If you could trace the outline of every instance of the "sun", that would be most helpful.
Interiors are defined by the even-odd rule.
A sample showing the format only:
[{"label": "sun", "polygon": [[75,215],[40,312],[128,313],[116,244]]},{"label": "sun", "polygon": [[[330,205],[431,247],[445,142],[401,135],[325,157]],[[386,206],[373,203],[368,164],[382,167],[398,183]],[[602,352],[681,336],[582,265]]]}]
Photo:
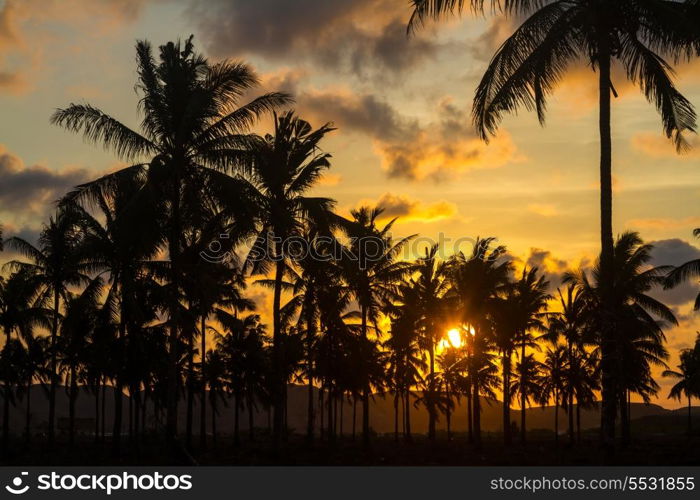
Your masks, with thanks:
[{"label": "sun", "polygon": [[461,347],[462,341],[461,332],[459,328],[453,328],[447,331],[447,340],[452,347]]}]

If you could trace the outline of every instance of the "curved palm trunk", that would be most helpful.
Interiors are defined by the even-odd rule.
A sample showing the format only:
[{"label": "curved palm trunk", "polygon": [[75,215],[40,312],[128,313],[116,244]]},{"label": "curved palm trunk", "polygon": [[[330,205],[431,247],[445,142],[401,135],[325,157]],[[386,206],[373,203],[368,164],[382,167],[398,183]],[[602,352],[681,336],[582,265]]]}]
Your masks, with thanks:
[{"label": "curved palm trunk", "polygon": [[[6,456],[9,445],[9,424],[10,402],[10,384],[6,379],[3,385],[4,392],[3,397],[4,401],[3,416],[3,420],[2,451]],[[6,331],[6,341],[5,346],[8,346],[11,339],[11,335],[9,331]]]},{"label": "curved palm trunk", "polygon": [[511,355],[510,351],[504,351],[502,355],[503,379],[503,428],[504,444],[509,446],[512,442],[512,436],[510,422],[510,388],[511,366]]},{"label": "curved palm trunk", "polygon": [[[363,443],[365,446],[369,445],[370,436],[369,434],[370,430],[369,415],[369,400],[370,390],[368,369],[364,369],[365,373],[363,374],[364,380],[362,399],[362,425]],[[366,306],[362,306],[361,310],[362,320],[361,326],[362,332],[363,340],[367,341],[367,311]]]},{"label": "curved palm trunk", "polygon": [[207,389],[204,376],[205,372],[206,354],[206,316],[202,314],[201,321],[201,348],[200,371],[202,377],[201,394],[200,399],[201,403],[200,414],[200,447],[205,450],[206,446],[206,397]]},{"label": "curved palm trunk", "polygon": [[466,395],[467,405],[466,403],[467,411],[468,438],[468,442],[472,443],[474,439],[473,434],[473,422],[472,403],[472,399],[471,390],[472,392],[471,381],[467,385]]},{"label": "curved palm trunk", "polygon": [[51,332],[51,339],[50,344],[51,348],[50,363],[50,381],[49,404],[48,427],[48,444],[49,448],[53,448],[55,441],[55,414],[56,392],[57,383],[56,362],[56,346],[58,330],[58,322],[60,299],[58,287],[54,287],[54,296],[53,313]]},{"label": "curved palm trunk", "polygon": [[[612,162],[611,125],[610,68],[611,60],[610,51],[606,41],[601,40],[598,60],[599,68],[599,122],[600,144],[600,187],[601,233],[600,282],[604,309],[612,307],[611,301],[613,269],[613,255],[614,251],[612,229]],[[614,366],[614,343],[612,337],[614,332],[608,322],[603,322],[601,350],[602,390],[601,432],[602,445],[609,449],[614,448],[616,411],[616,391],[613,370]]]},{"label": "curved palm trunk", "polygon": [[[281,319],[280,315],[281,303],[281,290],[283,274],[283,264],[282,260],[277,260],[276,265],[273,304],[273,362],[272,373],[273,377],[272,390],[273,416],[273,445],[276,450],[279,447],[282,435],[282,429],[284,421],[283,381],[282,374],[280,345],[281,339]],[[276,254],[279,258],[278,248],[276,248]]]}]

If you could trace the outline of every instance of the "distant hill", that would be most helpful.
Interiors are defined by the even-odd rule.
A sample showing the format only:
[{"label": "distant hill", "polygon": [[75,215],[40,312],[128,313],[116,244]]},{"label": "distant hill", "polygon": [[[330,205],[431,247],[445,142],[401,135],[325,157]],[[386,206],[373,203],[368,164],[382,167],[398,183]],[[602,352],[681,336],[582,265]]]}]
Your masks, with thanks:
[{"label": "distant hill", "polygon": [[[636,428],[656,433],[661,433],[686,424],[687,409],[669,410],[653,404],[632,403],[631,414]],[[307,387],[290,384],[288,391],[288,425],[299,433],[306,429]],[[392,396],[383,397],[376,395],[371,403],[371,426],[376,433],[392,433],[394,429],[394,405]],[[81,388],[76,404],[79,432],[92,433],[94,428],[95,409],[95,398],[89,391]],[[34,432],[39,432],[46,427],[48,415],[48,402],[41,386],[34,385],[31,392],[31,426]],[[483,399],[481,428],[486,432],[500,432],[502,428],[502,402]],[[526,416],[528,429],[554,430],[554,406],[528,408]],[[218,431],[225,434],[233,432],[233,399],[229,398],[228,407],[221,405],[217,423]],[[10,428],[15,434],[23,431],[25,423],[26,400],[19,400],[11,411]],[[411,404],[411,428],[414,433],[426,433],[428,425],[427,411],[422,407],[416,408]],[[462,397],[452,415],[452,428],[454,432],[465,432],[467,427],[466,402]],[[68,410],[68,400],[65,388],[59,387],[57,391],[57,416],[59,428],[67,426]],[[581,429],[597,428],[600,420],[599,408],[581,410]],[[106,430],[111,432],[114,403],[114,389],[107,387],[105,407],[107,417]],[[352,404],[346,402],[343,406],[342,417],[343,432],[348,433],[352,430]],[[256,411],[254,415],[254,426],[262,428],[268,426],[269,419],[267,411]],[[180,430],[184,426],[186,415],[186,403],[182,399],[179,404]],[[566,429],[568,416],[560,407],[559,412],[559,424],[561,433]],[[128,428],[128,397],[123,397],[123,415],[124,429]],[[195,398],[194,425],[195,433],[199,428],[199,411],[198,398]],[[240,428],[246,431],[248,424],[247,412],[243,410],[240,416]],[[361,403],[357,402],[356,431],[361,429]],[[149,401],[147,407],[147,420],[152,426],[153,418],[153,404]],[[520,411],[513,408],[510,419],[520,425]],[[445,418],[441,415],[437,430],[446,430]],[[316,395],[317,415],[316,426],[319,426],[318,392]],[[693,414],[700,417],[700,407],[693,407]],[[208,420],[212,417],[208,410]],[[401,414],[398,421],[401,427]],[[338,426],[341,418],[339,414]]]}]

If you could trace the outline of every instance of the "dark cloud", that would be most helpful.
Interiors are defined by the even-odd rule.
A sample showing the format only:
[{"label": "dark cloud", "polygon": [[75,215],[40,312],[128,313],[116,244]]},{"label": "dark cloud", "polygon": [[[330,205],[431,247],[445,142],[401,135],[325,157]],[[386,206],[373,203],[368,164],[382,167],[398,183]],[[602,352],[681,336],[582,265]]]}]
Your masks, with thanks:
[{"label": "dark cloud", "polygon": [[550,290],[555,290],[562,286],[563,278],[564,274],[571,269],[567,261],[554,257],[550,251],[536,248],[531,248],[530,253],[525,263],[527,268],[538,267],[541,272],[549,282]]},{"label": "dark cloud", "polygon": [[68,169],[61,171],[56,171],[40,165],[26,167],[20,158],[13,154],[6,151],[0,147],[0,211],[7,212],[17,211],[30,212],[43,212],[47,205],[58,199],[72,187],[86,181],[91,177],[86,169]]},{"label": "dark cloud", "polygon": [[329,117],[342,129],[364,133],[376,139],[384,141],[396,141],[405,140],[415,136],[419,129],[417,121],[405,117],[388,103],[371,94],[357,95],[349,93],[331,92],[307,92],[299,95],[298,100],[301,109],[314,115]]},{"label": "dark cloud", "polygon": [[[682,264],[691,260],[700,259],[700,249],[683,240],[676,238],[650,242],[653,246],[651,265],[656,266],[666,265],[677,266]],[[671,290],[654,290],[654,296],[669,305],[674,306],[682,305],[694,300],[700,290],[696,279],[682,284]]]},{"label": "dark cloud", "polygon": [[444,98],[437,103],[436,110],[437,121],[422,124],[416,119],[403,115],[389,103],[373,94],[358,95],[348,91],[302,92],[297,98],[301,115],[311,115],[320,121],[330,119],[343,131],[351,131],[363,133],[374,139],[376,150],[382,161],[382,167],[389,177],[412,181],[428,179],[435,181],[447,180],[472,169],[499,167],[515,158],[516,149],[506,131],[502,132],[488,147],[477,137],[471,124],[467,107],[460,107],[449,98]]},{"label": "dark cloud", "polygon": [[426,36],[406,37],[406,21],[410,13],[407,2],[403,4],[394,0],[192,0],[189,14],[199,26],[207,48],[214,56],[225,57],[255,54],[274,59],[310,60],[327,68],[348,70],[361,76],[380,69],[395,72],[411,67],[433,54],[438,46]]}]

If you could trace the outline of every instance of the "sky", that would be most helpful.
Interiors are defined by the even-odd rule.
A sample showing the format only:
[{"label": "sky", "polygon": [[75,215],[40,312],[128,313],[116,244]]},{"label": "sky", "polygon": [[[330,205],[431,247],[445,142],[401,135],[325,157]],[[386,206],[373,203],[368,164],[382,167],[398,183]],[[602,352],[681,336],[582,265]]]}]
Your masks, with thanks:
[{"label": "sky", "polygon": [[[248,62],[261,78],[260,92],[278,90],[294,94],[298,114],[316,126],[332,121],[337,128],[322,145],[332,156],[332,167],[315,192],[336,199],[340,214],[363,204],[384,206],[386,217],[400,217],[393,230],[397,237],[417,233],[422,237],[413,248],[417,254],[428,240],[446,242],[446,254],[456,239],[495,236],[521,265],[541,265],[555,286],[565,270],[592,263],[599,247],[597,110],[597,76],[584,61],[572,66],[549,103],[546,125],[540,128],[535,115],[526,111],[505,118],[497,136],[487,144],[479,140],[469,120],[474,89],[496,48],[515,28],[515,22],[498,17],[464,17],[437,24],[429,23],[410,38],[404,30],[411,11],[406,0],[0,0],[0,218],[6,234],[35,239],[55,200],[74,185],[123,166],[116,157],[48,123],[53,109],[87,101],[135,128],[138,124],[134,44],[147,38],[154,46],[192,34],[197,48],[213,61],[228,58]],[[633,230],[655,245],[654,264],[678,264],[700,256],[700,244],[691,234],[700,224],[697,201],[700,194],[700,139],[690,137],[696,148],[679,157],[663,134],[657,112],[618,67],[613,69],[613,82],[620,96],[613,101],[614,232]],[[680,325],[667,332],[671,366],[678,364],[677,351],[691,344],[700,325],[691,303],[700,287],[691,283],[670,292],[657,292],[678,314]],[[687,62],[677,67],[677,87],[696,105],[700,105],[700,65]],[[679,404],[666,399],[670,380],[657,379],[662,386],[658,403],[671,408]]]}]

